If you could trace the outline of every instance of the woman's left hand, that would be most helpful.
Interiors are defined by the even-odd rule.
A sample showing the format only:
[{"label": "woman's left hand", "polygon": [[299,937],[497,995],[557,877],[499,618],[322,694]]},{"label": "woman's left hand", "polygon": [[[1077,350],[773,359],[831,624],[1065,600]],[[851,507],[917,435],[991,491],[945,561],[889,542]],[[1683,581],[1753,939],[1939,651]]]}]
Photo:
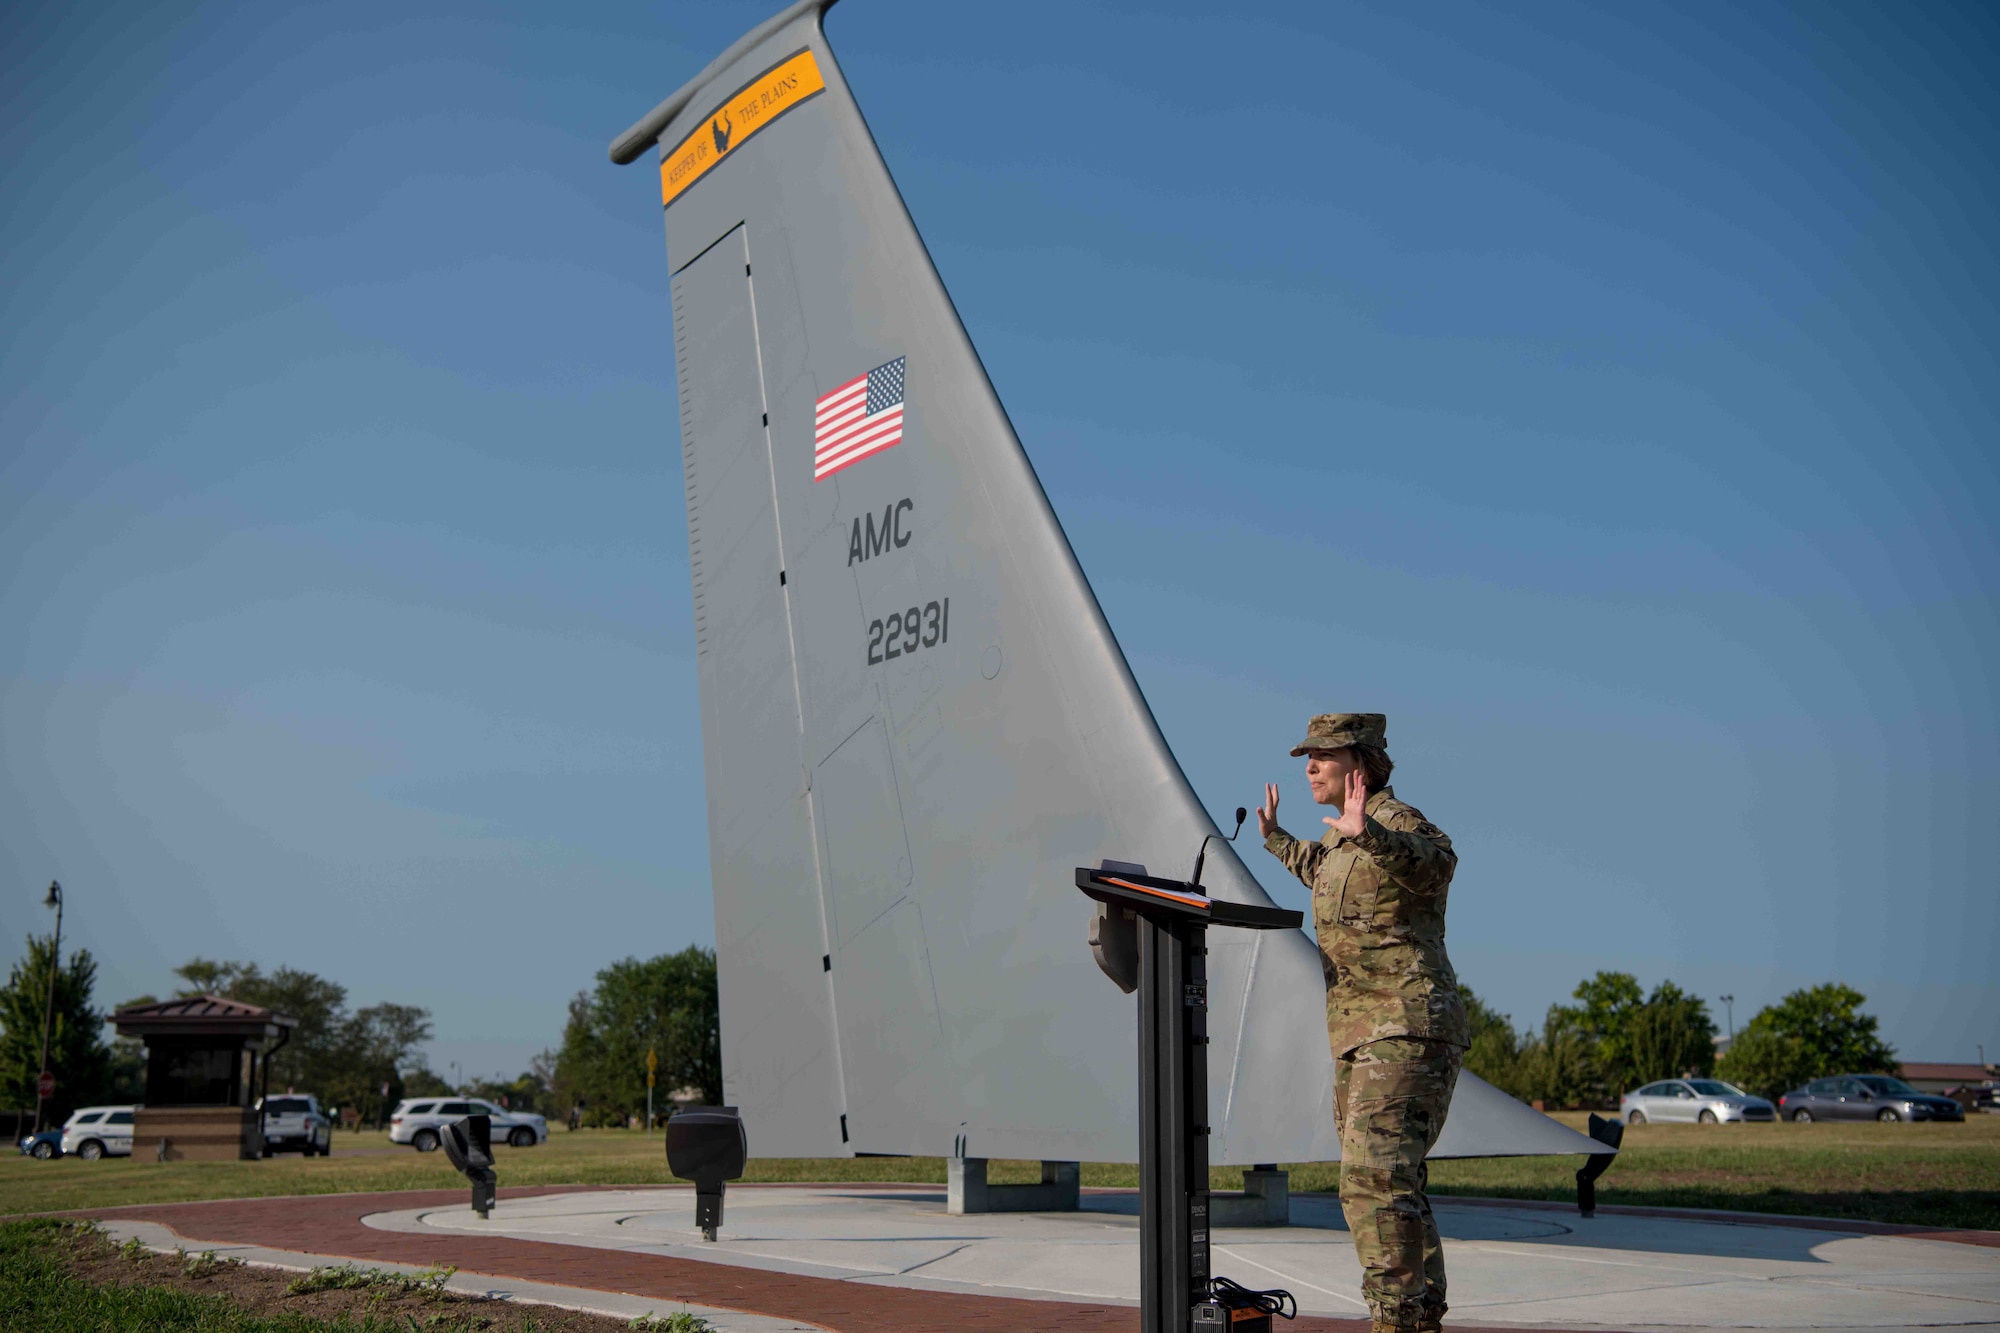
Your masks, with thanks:
[{"label": "woman's left hand", "polygon": [[1348,774],[1339,818],[1325,817],[1322,821],[1346,839],[1358,839],[1365,826],[1365,804],[1368,796],[1365,775],[1358,767]]}]

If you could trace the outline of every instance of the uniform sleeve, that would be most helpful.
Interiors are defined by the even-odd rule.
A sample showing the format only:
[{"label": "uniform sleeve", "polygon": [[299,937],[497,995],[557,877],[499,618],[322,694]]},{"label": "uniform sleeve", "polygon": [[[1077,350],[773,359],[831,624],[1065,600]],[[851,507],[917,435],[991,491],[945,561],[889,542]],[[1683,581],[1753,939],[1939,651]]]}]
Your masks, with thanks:
[{"label": "uniform sleeve", "polygon": [[1369,816],[1354,844],[1369,855],[1381,870],[1412,893],[1435,896],[1448,886],[1456,869],[1456,856],[1446,835],[1414,810],[1398,809],[1389,815],[1390,825]]},{"label": "uniform sleeve", "polygon": [[1313,887],[1315,874],[1329,850],[1324,844],[1300,841],[1281,828],[1277,828],[1265,840],[1265,847],[1309,888]]}]

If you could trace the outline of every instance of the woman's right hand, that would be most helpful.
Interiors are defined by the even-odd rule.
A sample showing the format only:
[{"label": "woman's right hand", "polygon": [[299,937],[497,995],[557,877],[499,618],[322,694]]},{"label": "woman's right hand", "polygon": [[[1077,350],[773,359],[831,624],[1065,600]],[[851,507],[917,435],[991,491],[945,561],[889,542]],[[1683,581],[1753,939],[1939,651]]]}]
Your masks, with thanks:
[{"label": "woman's right hand", "polygon": [[1258,827],[1261,835],[1267,838],[1278,829],[1277,812],[1279,801],[1279,793],[1276,784],[1266,783],[1264,803],[1257,808]]}]

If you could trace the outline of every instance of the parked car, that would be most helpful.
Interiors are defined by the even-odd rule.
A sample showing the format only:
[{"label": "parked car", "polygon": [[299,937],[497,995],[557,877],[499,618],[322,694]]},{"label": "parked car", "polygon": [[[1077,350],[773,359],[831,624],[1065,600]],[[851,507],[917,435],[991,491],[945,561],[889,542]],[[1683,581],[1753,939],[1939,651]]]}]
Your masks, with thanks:
[{"label": "parked car", "polygon": [[506,1111],[482,1100],[465,1098],[424,1098],[401,1100],[390,1116],[390,1139],[392,1143],[408,1144],[420,1152],[434,1151],[440,1146],[439,1127],[470,1115],[484,1114],[490,1117],[492,1142],[519,1148],[533,1146],[546,1141],[548,1132],[545,1118],[538,1114]]},{"label": "parked car", "polygon": [[62,1144],[62,1129],[58,1127],[44,1130],[23,1137],[19,1143],[20,1153],[42,1160],[49,1160],[63,1155]]},{"label": "parked car", "polygon": [[1621,1096],[1620,1112],[1627,1123],[1670,1122],[1705,1123],[1775,1121],[1777,1112],[1772,1103],[1719,1080],[1694,1078],[1662,1080]]},{"label": "parked car", "polygon": [[1942,1094],[1957,1103],[1968,1115],[1976,1112],[1991,1113],[2000,1112],[2000,1100],[1996,1100],[1996,1089],[1990,1085],[1970,1085],[1947,1090]]},{"label": "parked car", "polygon": [[1883,1075],[1851,1075],[1816,1080],[1782,1095],[1779,1102],[1783,1114],[1802,1124],[1818,1120],[1877,1120],[1886,1122],[1912,1120],[1963,1121],[1964,1111],[1953,1099],[1918,1091],[1900,1079]]},{"label": "parked car", "polygon": [[96,1160],[105,1156],[127,1156],[131,1155],[135,1105],[80,1108],[73,1112],[62,1128],[60,1144],[62,1153],[88,1160]]},{"label": "parked car", "polygon": [[323,1112],[314,1095],[289,1093],[259,1099],[263,1139],[262,1155],[268,1157],[278,1151],[298,1151],[307,1156],[330,1155],[331,1119]]}]

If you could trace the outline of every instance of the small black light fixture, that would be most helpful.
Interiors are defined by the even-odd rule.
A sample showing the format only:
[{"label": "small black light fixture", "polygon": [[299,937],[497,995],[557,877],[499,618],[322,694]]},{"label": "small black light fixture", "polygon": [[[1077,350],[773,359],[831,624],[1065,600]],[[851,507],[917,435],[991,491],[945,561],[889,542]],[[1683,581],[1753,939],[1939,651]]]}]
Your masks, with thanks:
[{"label": "small black light fixture", "polygon": [[1590,1138],[1610,1148],[1611,1152],[1589,1154],[1583,1166],[1576,1172],[1579,1213],[1585,1218],[1594,1218],[1596,1204],[1595,1181],[1611,1164],[1622,1141],[1624,1122],[1614,1119],[1607,1119],[1592,1113],[1589,1119],[1588,1133]]},{"label": "small black light fixture", "polygon": [[491,1120],[487,1114],[474,1114],[442,1126],[440,1142],[453,1165],[471,1181],[472,1197],[471,1206],[481,1219],[488,1218],[495,1201],[497,1182],[491,1145]]}]

